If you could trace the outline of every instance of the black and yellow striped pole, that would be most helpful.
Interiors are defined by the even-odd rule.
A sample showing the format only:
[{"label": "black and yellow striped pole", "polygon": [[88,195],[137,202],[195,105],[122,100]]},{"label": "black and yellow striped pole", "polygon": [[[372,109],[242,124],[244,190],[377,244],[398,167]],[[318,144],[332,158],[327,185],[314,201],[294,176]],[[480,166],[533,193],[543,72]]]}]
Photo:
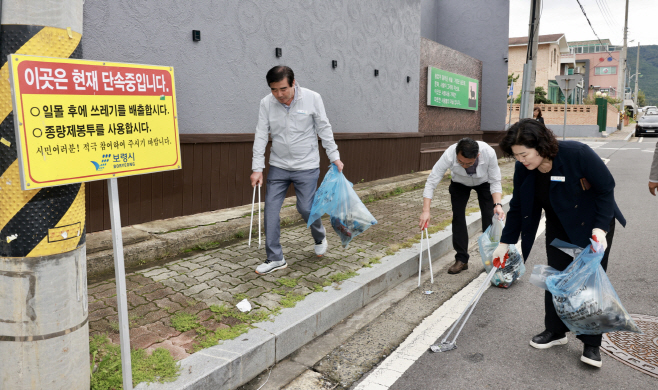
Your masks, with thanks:
[{"label": "black and yellow striped pole", "polygon": [[89,389],[90,380],[87,297],[85,228],[85,202],[84,183],[24,191],[20,187],[18,154],[7,56],[12,53],[65,58],[82,58],[81,42],[82,30],[82,0],[65,0],[44,2],[40,0],[3,0],[0,33],[0,157],[0,389]]}]

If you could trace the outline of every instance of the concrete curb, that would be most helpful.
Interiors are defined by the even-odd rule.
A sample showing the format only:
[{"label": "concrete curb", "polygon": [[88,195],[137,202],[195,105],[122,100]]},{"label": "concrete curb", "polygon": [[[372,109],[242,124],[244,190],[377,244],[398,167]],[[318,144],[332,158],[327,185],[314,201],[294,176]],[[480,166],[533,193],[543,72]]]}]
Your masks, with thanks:
[{"label": "concrete curb", "polygon": [[[203,389],[234,389],[246,383],[275,363],[280,361],[310,341],[314,339],[370,302],[379,295],[418,273],[418,259],[419,243],[409,248],[402,249],[393,255],[382,258],[380,263],[371,268],[365,268],[358,271],[359,275],[342,283],[336,288],[326,287],[325,292],[311,293],[293,308],[283,310],[273,321],[255,324],[255,328],[238,338],[198,352],[180,361],[181,375],[175,382],[166,383],[140,384],[134,389],[180,390]],[[452,249],[451,224],[442,231],[433,234],[430,238],[430,246],[433,260],[442,257]],[[467,217],[469,236],[477,234],[481,228],[481,215],[478,211]],[[506,210],[512,196],[508,194],[502,202]],[[423,262],[423,269],[426,273],[427,263]]]},{"label": "concrete curb", "polygon": [[[126,267],[140,266],[159,259],[175,256],[186,250],[195,248],[196,246],[214,242],[230,242],[238,240],[235,235],[241,232],[246,238],[249,233],[251,205],[245,205],[216,211],[140,224],[122,228],[124,247],[124,256]],[[397,189],[406,191],[423,186],[430,171],[425,171],[353,185],[360,199],[380,199],[392,193]],[[110,229],[105,231],[87,234],[87,272],[89,277],[114,273],[114,263]],[[285,199],[280,216],[283,226],[303,220],[295,207],[296,197]]]}]

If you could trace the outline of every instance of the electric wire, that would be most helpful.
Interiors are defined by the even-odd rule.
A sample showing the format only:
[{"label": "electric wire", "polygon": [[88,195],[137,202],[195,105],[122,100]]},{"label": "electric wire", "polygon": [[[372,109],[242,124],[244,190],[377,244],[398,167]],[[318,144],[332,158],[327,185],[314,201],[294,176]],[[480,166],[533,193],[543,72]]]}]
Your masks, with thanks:
[{"label": "electric wire", "polygon": [[614,28],[610,22],[609,19],[606,14],[602,5],[602,0],[596,0],[597,5],[599,9],[604,20],[613,33],[615,29]]},{"label": "electric wire", "polygon": [[[576,0],[581,9],[581,10],[587,21],[592,31],[603,48],[605,46],[596,32],[593,27],[586,13],[584,8],[581,3],[580,0]],[[608,57],[612,58],[612,57],[608,52]]]},{"label": "electric wire", "polygon": [[618,30],[620,27],[617,23],[613,16],[611,11],[607,3],[607,0],[601,0],[604,7],[607,11],[608,15],[612,21],[614,25]]}]

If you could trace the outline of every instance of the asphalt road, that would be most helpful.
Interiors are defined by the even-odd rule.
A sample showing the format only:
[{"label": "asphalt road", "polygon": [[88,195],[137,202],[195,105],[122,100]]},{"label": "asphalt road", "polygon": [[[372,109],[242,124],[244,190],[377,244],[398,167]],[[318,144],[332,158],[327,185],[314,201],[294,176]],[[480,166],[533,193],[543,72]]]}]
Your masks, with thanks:
[{"label": "asphalt road", "polygon": [[[603,354],[603,368],[597,369],[580,362],[583,344],[569,333],[569,344],[540,351],[529,346],[528,341],[543,330],[543,291],[528,282],[534,264],[546,264],[545,237],[543,233],[537,239],[526,264],[527,273],[508,290],[493,288],[487,290],[457,341],[458,349],[444,353],[425,353],[389,388],[398,390],[498,388],[585,389],[658,389],[658,379],[635,370]],[[617,225],[608,268],[609,278],[629,313],[658,316],[658,259],[656,255],[658,244],[658,198],[650,195],[647,185],[650,165],[657,138],[644,138],[640,144],[633,137],[630,142],[616,141],[605,143],[587,141],[601,157],[609,159],[608,167],[616,179],[615,198],[628,222],[626,228]]]}]

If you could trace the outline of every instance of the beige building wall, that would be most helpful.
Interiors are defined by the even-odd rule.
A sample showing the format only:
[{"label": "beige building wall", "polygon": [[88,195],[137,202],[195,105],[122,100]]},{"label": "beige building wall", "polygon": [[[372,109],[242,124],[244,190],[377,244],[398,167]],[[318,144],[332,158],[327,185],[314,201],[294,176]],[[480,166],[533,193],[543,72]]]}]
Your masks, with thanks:
[{"label": "beige building wall", "polygon": [[[537,55],[536,80],[535,87],[542,86],[547,93],[548,91],[548,80],[555,80],[555,76],[560,75],[560,61],[561,57],[558,44],[553,43],[539,44]],[[515,82],[514,92],[513,96],[515,100],[521,91],[521,85],[523,77],[523,69],[526,59],[527,46],[513,46],[509,48],[508,61],[508,74],[520,75],[519,79]]]}]

